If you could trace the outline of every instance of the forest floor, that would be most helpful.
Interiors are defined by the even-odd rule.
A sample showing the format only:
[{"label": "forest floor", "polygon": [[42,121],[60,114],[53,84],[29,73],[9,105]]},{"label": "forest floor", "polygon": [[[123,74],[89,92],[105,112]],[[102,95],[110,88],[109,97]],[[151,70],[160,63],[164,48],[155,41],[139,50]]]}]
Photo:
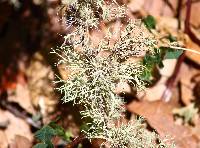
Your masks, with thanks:
[{"label": "forest floor", "polygon": [[[62,24],[58,22],[59,18],[57,14],[59,4],[59,0],[48,0],[46,1],[35,0],[29,1],[21,2],[18,9],[14,4],[4,1],[0,3],[0,100],[0,148],[5,148],[9,146],[12,148],[26,148],[31,147],[37,142],[33,134],[44,125],[54,120],[59,116],[61,117],[59,124],[72,134],[72,139],[79,135],[81,123],[80,119],[80,115],[76,108],[70,104],[64,104],[60,101],[61,95],[55,91],[53,81],[55,78],[55,74],[65,78],[67,77],[66,73],[60,68],[55,67],[56,58],[50,54],[50,49],[57,46],[61,45],[63,41],[61,35],[67,33]],[[200,55],[186,51],[177,59],[173,59],[163,60],[164,68],[155,70],[155,82],[146,90],[131,97],[127,106],[127,110],[130,114],[130,118],[140,115],[144,117],[150,130],[154,130],[163,138],[167,135],[169,139],[175,141],[176,147],[185,148],[200,148]],[[192,0],[190,7],[186,0],[133,0],[127,1],[122,1],[127,4],[130,10],[129,15],[133,18],[141,18],[147,15],[151,15],[155,17],[156,21],[156,30],[164,35],[170,34],[181,40],[184,47],[200,52],[200,0]],[[62,145],[62,141],[58,138],[53,138],[54,145]],[[98,147],[98,140],[89,146],[93,148]],[[113,22],[112,26],[116,26],[115,22]],[[94,36],[100,36],[100,34],[94,34]],[[127,87],[127,91],[132,92]]]}]

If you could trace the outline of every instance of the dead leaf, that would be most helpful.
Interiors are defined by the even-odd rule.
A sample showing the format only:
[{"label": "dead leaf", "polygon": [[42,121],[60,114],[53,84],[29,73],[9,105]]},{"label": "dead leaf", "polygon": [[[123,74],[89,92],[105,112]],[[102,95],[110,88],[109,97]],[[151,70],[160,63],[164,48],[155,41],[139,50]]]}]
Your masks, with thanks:
[{"label": "dead leaf", "polygon": [[31,148],[32,146],[31,141],[30,143],[29,139],[26,138],[26,137],[18,135],[16,135],[14,140],[13,143],[10,144],[10,148]]},{"label": "dead leaf", "polygon": [[160,32],[164,34],[170,33],[174,35],[178,34],[177,33],[178,26],[178,22],[177,19],[169,17],[157,17],[156,20],[157,20],[157,24],[155,24],[159,27],[157,27]]},{"label": "dead leaf", "polygon": [[99,44],[102,39],[104,38],[105,34],[106,31],[104,30],[106,30],[105,27],[106,26],[101,27],[103,28],[102,31],[98,30],[95,30],[91,32],[91,42],[92,42],[94,47],[98,47]]},{"label": "dead leaf", "polygon": [[66,65],[61,65],[61,64],[57,66],[58,68],[58,70],[60,75],[63,80],[67,80],[72,72],[71,70],[66,68]]},{"label": "dead leaf", "polygon": [[[163,0],[147,0],[149,1],[145,1],[144,5],[144,9],[150,14],[154,16],[170,16],[170,17],[174,15],[173,12],[166,4]],[[172,5],[175,5],[174,7],[176,7],[176,3],[176,1],[170,0],[169,0]]]},{"label": "dead leaf", "polygon": [[106,141],[102,139],[94,139],[94,141],[93,139],[91,143],[92,147],[93,148],[97,148],[101,147],[101,144]]},{"label": "dead leaf", "polygon": [[32,105],[29,91],[28,86],[26,85],[17,84],[16,87],[16,89],[14,93],[12,90],[8,96],[8,101],[17,103],[23,108],[27,111],[32,114],[35,114],[35,111]]},{"label": "dead leaf", "polygon": [[167,79],[168,78],[163,76],[153,87],[148,88],[145,90],[137,93],[137,98],[140,99],[151,101],[153,101],[160,100],[162,96],[164,91],[165,91],[166,87],[165,83]]},{"label": "dead leaf", "polygon": [[177,148],[186,148],[190,147],[195,148],[197,147],[197,141],[189,128],[180,125],[176,125],[173,118],[172,111],[173,106],[169,104],[167,104],[161,101],[151,102],[141,101],[143,102],[133,102],[127,106],[128,110],[135,113],[145,117],[150,126],[155,129],[162,138],[163,138],[167,135],[169,135],[173,139],[175,143]]},{"label": "dead leaf", "polygon": [[[200,118],[198,117],[198,119],[196,121],[194,128],[191,129],[194,135],[195,135],[198,139],[200,141]],[[200,142],[199,143],[200,143]],[[199,145],[200,145],[200,144]]]},{"label": "dead leaf", "polygon": [[[200,46],[195,43],[188,37],[187,39],[186,37],[186,43],[185,44],[186,48],[192,49],[196,51],[200,52]],[[193,61],[198,64],[200,64],[200,55],[199,54],[187,51],[186,52],[186,56]]]},{"label": "dead leaf", "polygon": [[33,136],[29,126],[25,121],[21,119],[14,116],[14,115],[7,111],[4,112],[4,113],[7,117],[9,121],[9,125],[8,126],[5,130],[5,133],[7,137],[9,143],[13,142],[11,141],[15,139],[15,135],[20,135],[24,136],[24,135],[30,140],[34,139],[33,138]]},{"label": "dead leaf", "polygon": [[200,81],[198,82],[197,82],[193,90],[194,90],[194,95],[196,99],[199,99],[200,97]]},{"label": "dead leaf", "polygon": [[[197,28],[200,26],[200,21],[199,17],[200,9],[199,10],[200,6],[200,2],[196,1],[197,2],[193,2],[191,6],[191,12],[190,23]],[[185,19],[186,9],[186,5],[185,5],[182,10],[182,18]],[[186,4],[186,1],[185,2]]]},{"label": "dead leaf", "polygon": [[7,148],[8,146],[8,144],[12,143],[15,138],[16,135],[26,136],[26,138],[27,138],[31,141],[33,140],[33,136],[29,126],[25,121],[19,118],[14,116],[14,115],[7,111],[0,110],[0,119],[3,119],[0,121],[8,121],[8,123],[6,127],[7,128],[2,131],[0,129],[0,148]]},{"label": "dead leaf", "polygon": [[193,77],[200,72],[196,69],[184,63],[182,63],[178,77],[180,78],[178,78],[180,82],[181,92],[181,98],[182,102],[186,105],[188,105],[192,102],[191,101],[195,99],[193,93],[194,95],[193,91],[194,87],[195,87],[195,83],[193,82],[192,81]]},{"label": "dead leaf", "polygon": [[142,9],[143,9],[143,8],[145,1],[143,0],[131,0],[129,4],[128,2],[127,8],[128,7],[130,11],[134,12],[139,11]]},{"label": "dead leaf", "polygon": [[188,105],[194,100],[193,91],[190,87],[188,87],[185,85],[181,85],[181,98],[182,102],[186,105]]},{"label": "dead leaf", "polygon": [[169,77],[173,74],[177,61],[177,59],[167,59],[163,60],[163,66],[164,64],[163,68],[160,68],[159,71],[162,76]]},{"label": "dead leaf", "polygon": [[54,78],[54,74],[51,68],[46,62],[44,58],[41,53],[37,52],[36,52],[32,59],[31,63],[26,72],[28,79],[28,87],[30,91],[31,104],[36,107],[39,107],[39,103],[41,99],[42,98],[46,107],[45,111],[46,112],[42,115],[45,116],[49,113],[54,111],[55,110],[55,106],[57,103],[57,97],[55,94],[53,82]]},{"label": "dead leaf", "polygon": [[8,142],[5,132],[0,130],[0,138],[1,136],[0,141],[0,147],[3,148],[7,148],[8,146]]}]

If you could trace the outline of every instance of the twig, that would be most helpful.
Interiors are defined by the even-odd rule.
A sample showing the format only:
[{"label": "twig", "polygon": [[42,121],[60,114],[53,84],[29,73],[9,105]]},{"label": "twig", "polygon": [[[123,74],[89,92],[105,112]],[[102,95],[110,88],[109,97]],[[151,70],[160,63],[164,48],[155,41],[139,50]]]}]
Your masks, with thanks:
[{"label": "twig", "polygon": [[[200,2],[200,0],[192,0],[191,2],[192,4]],[[187,5],[187,1],[182,4],[182,8],[185,8]]]},{"label": "twig", "polygon": [[[172,92],[171,91],[171,90],[175,83],[175,81],[177,77],[180,70],[181,65],[183,62],[185,58],[185,50],[182,55],[179,58],[176,64],[175,69],[171,77],[167,80],[166,84],[166,88],[164,92],[163,91],[162,99],[167,102],[170,100]],[[185,26],[185,33],[189,33],[190,28],[190,24],[191,8],[191,0],[187,0],[187,9],[186,13]],[[180,7],[179,10],[181,9]]]},{"label": "twig", "polygon": [[178,0],[176,12],[177,12],[175,16],[178,20],[178,29],[181,29],[181,7],[183,0]]},{"label": "twig", "polygon": [[198,54],[200,54],[200,52],[193,49],[185,48],[172,46],[169,46],[170,48],[175,49],[186,51],[192,52]]},{"label": "twig", "polygon": [[198,38],[197,37],[192,31],[190,28],[189,28],[187,33],[193,42],[200,46],[200,39]]},{"label": "twig", "polygon": [[191,0],[187,0],[187,4],[186,2],[187,6],[186,16],[185,23],[185,33],[189,33],[190,28],[190,24],[191,10]]},{"label": "twig", "polygon": [[180,70],[180,67],[185,58],[185,51],[179,58],[177,62],[173,73],[171,77],[167,80],[166,84],[166,88],[162,95],[162,99],[166,102],[170,101],[171,96],[172,94],[171,90],[174,85],[176,79]]}]

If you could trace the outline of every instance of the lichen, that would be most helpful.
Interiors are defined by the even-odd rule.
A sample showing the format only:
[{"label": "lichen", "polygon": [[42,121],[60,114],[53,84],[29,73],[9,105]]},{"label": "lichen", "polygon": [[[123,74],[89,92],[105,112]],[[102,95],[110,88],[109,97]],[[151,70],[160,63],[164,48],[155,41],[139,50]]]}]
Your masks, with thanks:
[{"label": "lichen", "polygon": [[[80,111],[83,118],[90,118],[92,121],[88,123],[89,128],[83,132],[89,140],[96,138],[104,139],[106,141],[101,144],[114,148],[155,147],[159,147],[162,143],[158,135],[154,132],[148,132],[143,124],[141,119],[133,120],[126,122],[126,118],[124,117],[125,107],[124,99],[117,94],[115,92],[116,85],[120,82],[125,82],[139,90],[145,89],[146,82],[141,79],[142,74],[146,68],[141,61],[135,62],[126,62],[131,57],[144,57],[145,53],[154,54],[154,50],[158,45],[157,39],[154,36],[144,25],[141,20],[135,20],[127,19],[125,14],[126,8],[124,5],[120,5],[114,0],[107,2],[103,0],[78,0],[74,1],[62,1],[66,11],[63,16],[63,20],[70,33],[63,37],[65,41],[62,46],[52,50],[52,52],[58,56],[58,65],[64,65],[66,70],[70,69],[71,73],[66,81],[61,78],[54,83],[59,83],[61,86],[56,89],[63,94],[62,102],[66,103],[71,101],[75,104],[81,105],[84,109]],[[91,32],[94,30],[100,30],[100,25],[103,21],[107,21],[115,19],[120,20],[123,16],[127,21],[125,27],[121,27],[117,33],[112,31],[108,28],[105,36],[96,47],[92,42]],[[110,41],[114,34],[120,34],[118,38],[112,45]],[[106,52],[108,54],[103,56],[101,54]],[[164,145],[164,147],[168,147],[170,145]]]}]

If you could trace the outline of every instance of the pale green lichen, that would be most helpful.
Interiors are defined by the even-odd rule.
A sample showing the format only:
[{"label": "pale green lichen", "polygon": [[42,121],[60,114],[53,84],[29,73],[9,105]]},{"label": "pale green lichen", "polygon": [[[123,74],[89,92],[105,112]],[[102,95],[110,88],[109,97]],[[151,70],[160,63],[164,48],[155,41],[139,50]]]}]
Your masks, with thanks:
[{"label": "pale green lichen", "polygon": [[[112,37],[116,32],[112,32],[109,28],[105,37],[101,40],[96,47],[92,42],[90,32],[94,29],[99,29],[99,25],[102,21],[125,16],[125,6],[121,6],[114,0],[109,2],[109,4],[102,0],[78,0],[74,1],[64,1],[67,6],[64,22],[65,21],[68,28],[70,28],[70,33],[64,37],[65,41],[62,46],[52,50],[59,58],[58,64],[64,65],[66,69],[70,69],[71,73],[67,80],[60,79],[55,83],[59,83],[62,85],[58,89],[63,95],[62,101],[65,103],[71,101],[75,104],[78,104],[85,108],[81,111],[82,117],[92,119],[92,122],[88,123],[90,129],[83,131],[88,139],[99,138],[106,140],[102,145],[106,145],[113,148],[156,147],[160,146],[161,142],[157,134],[149,132],[146,130],[141,120],[130,121],[127,123],[121,121],[126,120],[124,116],[125,109],[124,106],[125,104],[123,98],[116,94],[115,91],[116,85],[120,82],[125,82],[133,86],[139,90],[145,89],[145,82],[140,77],[146,67],[140,62],[127,62],[128,58],[133,56],[138,57],[143,57],[147,52],[153,54],[154,48],[157,48],[157,41],[151,33],[144,26],[141,20],[133,20],[129,19],[126,27],[119,29],[119,37],[111,46],[110,41]],[[105,57],[100,54],[106,52],[108,53]]]}]

